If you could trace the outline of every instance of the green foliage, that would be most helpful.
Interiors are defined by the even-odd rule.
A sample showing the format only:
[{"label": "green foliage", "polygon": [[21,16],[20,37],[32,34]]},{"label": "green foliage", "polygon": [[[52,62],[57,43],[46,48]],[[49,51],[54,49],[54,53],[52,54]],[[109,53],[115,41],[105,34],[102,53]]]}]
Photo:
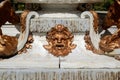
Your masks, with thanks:
[{"label": "green foliage", "polygon": [[115,1],[113,0],[104,0],[103,3],[98,3],[94,4],[94,10],[98,10],[101,11],[108,10],[109,6]]},{"label": "green foliage", "polygon": [[19,3],[18,6],[17,4],[18,10],[24,10],[25,6],[23,3]]}]

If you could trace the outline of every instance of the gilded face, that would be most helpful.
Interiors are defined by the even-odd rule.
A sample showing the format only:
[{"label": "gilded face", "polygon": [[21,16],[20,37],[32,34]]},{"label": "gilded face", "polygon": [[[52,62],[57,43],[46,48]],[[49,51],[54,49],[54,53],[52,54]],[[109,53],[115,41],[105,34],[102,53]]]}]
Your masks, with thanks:
[{"label": "gilded face", "polygon": [[58,33],[58,34],[53,35],[51,42],[53,44],[53,48],[57,49],[55,50],[60,50],[64,49],[67,45],[64,44],[68,44],[68,40],[67,39],[69,38],[62,33]]},{"label": "gilded face", "polygon": [[68,31],[67,27],[65,27],[62,25],[58,25],[54,27],[53,27],[50,32],[47,33],[47,37],[46,37],[49,44],[50,45],[44,45],[45,50],[46,49],[55,56],[64,56],[68,55],[71,51],[71,49],[73,49],[77,46],[73,44],[72,45],[73,37],[75,37],[71,34],[72,33]]}]

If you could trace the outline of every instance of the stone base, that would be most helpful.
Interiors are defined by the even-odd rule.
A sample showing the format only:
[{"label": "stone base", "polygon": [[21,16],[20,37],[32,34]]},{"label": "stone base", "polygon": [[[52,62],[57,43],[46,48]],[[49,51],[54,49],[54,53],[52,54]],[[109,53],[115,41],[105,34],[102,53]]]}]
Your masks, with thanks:
[{"label": "stone base", "polygon": [[[37,31],[37,26],[34,28],[30,28],[33,29],[33,33],[34,41],[32,45],[32,49],[29,49],[27,53],[23,53],[15,56],[11,58],[2,60],[0,62],[0,80],[119,80],[120,78],[120,61],[114,59],[114,58],[103,55],[99,55],[95,54],[90,51],[86,50],[85,45],[84,38],[84,34],[86,33],[80,33],[78,30],[78,33],[74,33],[74,30],[73,32],[74,36],[74,40],[73,43],[76,44],[77,44],[77,46],[68,56],[64,57],[56,57],[47,52],[43,47],[43,45],[47,44],[46,37],[46,33],[48,29],[44,28],[45,33],[39,33],[39,30],[36,34],[34,31],[35,28]],[[89,22],[88,19],[83,19],[87,21],[91,24],[90,25],[90,27],[92,26],[92,22],[93,21]],[[79,24],[80,19],[76,19],[77,24]],[[14,34],[13,30],[12,30],[8,31],[12,34]],[[7,33],[5,28],[3,28],[3,29],[6,34],[10,34],[8,33]],[[42,30],[41,26],[38,26],[40,30],[41,28]],[[14,31],[15,29],[17,34],[18,33],[17,30],[15,28]],[[71,30],[75,28],[70,27]],[[84,17],[85,16],[81,17],[84,18]],[[40,22],[39,19],[38,22]],[[89,24],[85,24],[88,25],[89,25]],[[87,14],[86,12],[85,14]],[[86,17],[88,17],[87,15]]]},{"label": "stone base", "polygon": [[0,80],[120,80],[120,69],[45,69],[35,68],[31,68],[29,69],[0,69]]},{"label": "stone base", "polygon": [[[93,53],[85,48],[84,35],[85,35],[84,31],[88,29],[93,26],[92,23],[92,18],[89,19],[89,17],[87,14],[91,15],[90,17],[92,17],[93,16],[88,12],[86,12],[81,15],[81,18],[74,18],[70,19],[65,18],[61,20],[58,18],[50,19],[44,18],[36,19],[39,18],[39,17],[31,19],[32,23],[31,21],[30,29],[33,29],[33,34],[34,41],[32,45],[32,49],[29,49],[27,53],[23,53],[15,56],[9,59],[5,59],[0,61],[0,68],[36,68],[120,68],[120,61],[117,60],[112,57],[110,57],[103,55],[98,55]],[[71,30],[72,30],[73,35],[74,33],[74,38],[73,43],[78,45],[77,46],[73,51],[72,49],[72,51],[68,56],[64,57],[56,57],[52,55],[47,51],[44,49],[43,45],[44,45],[48,44],[46,40],[46,33],[50,28],[51,27],[58,23],[60,24],[64,24],[66,27],[66,23],[67,24],[71,25],[67,27]],[[4,25],[6,26],[2,28],[2,29],[4,33],[5,34],[19,34],[19,30],[15,29],[15,27],[11,27],[7,25],[8,26]],[[54,20],[53,23],[54,21],[56,22],[52,24],[52,20]],[[70,24],[74,22],[74,25]],[[7,31],[7,29],[9,29],[9,33]],[[44,31],[44,33],[40,32],[43,31]],[[36,30],[37,30],[39,31],[37,32]],[[79,31],[74,31],[77,30]],[[50,22],[51,24],[49,24]],[[45,24],[45,28],[44,26]],[[35,31],[34,30],[35,29],[36,29]],[[86,17],[88,18],[85,18]],[[47,20],[49,21],[46,21]],[[45,23],[42,23],[43,22]],[[32,25],[34,26],[31,26]],[[87,29],[86,28],[87,26]],[[84,29],[81,29],[82,28]],[[13,30],[10,30],[11,29]]]},{"label": "stone base", "polygon": [[54,68],[58,69],[59,68],[64,69],[64,68],[68,69],[69,68],[73,69],[84,68],[93,68],[97,69],[102,68],[102,69],[107,68],[120,68],[120,61],[117,60],[112,57],[110,57],[103,55],[99,55],[95,54],[88,50],[86,50],[85,46],[84,37],[84,33],[74,33],[74,39],[73,43],[78,45],[77,46],[73,51],[72,49],[72,51],[68,56],[64,57],[56,57],[54,56],[44,49],[43,45],[48,44],[45,37],[45,33],[33,33],[33,35],[34,41],[32,45],[32,49],[29,49],[27,53],[23,53],[15,56],[11,58],[2,60],[0,62],[0,68],[6,69],[9,68],[15,69],[30,68],[38,68],[42,69],[47,68],[51,69]]}]

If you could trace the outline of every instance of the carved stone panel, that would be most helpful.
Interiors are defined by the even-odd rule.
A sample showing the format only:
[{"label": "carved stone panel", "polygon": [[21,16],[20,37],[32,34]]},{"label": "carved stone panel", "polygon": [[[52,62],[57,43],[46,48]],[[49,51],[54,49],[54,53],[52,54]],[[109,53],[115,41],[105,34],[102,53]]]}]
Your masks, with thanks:
[{"label": "carved stone panel", "polygon": [[36,18],[32,19],[31,20],[30,27],[30,31],[35,32],[48,32],[52,27],[53,26],[57,24],[63,24],[63,25],[68,27],[68,29],[72,32],[76,32],[74,33],[79,32],[86,32],[84,31],[89,30],[90,25],[89,24],[89,19],[74,18],[61,18],[63,19],[59,18],[51,18],[53,19],[49,18],[41,18],[35,19]]}]

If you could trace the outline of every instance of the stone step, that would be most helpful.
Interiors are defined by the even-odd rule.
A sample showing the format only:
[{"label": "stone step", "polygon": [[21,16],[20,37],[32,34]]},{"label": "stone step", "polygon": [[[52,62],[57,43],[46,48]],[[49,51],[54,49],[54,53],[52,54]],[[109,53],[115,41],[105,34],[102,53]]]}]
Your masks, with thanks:
[{"label": "stone step", "polygon": [[33,68],[26,69],[22,68],[24,69],[0,69],[0,80],[120,80],[120,69],[49,69]]}]

